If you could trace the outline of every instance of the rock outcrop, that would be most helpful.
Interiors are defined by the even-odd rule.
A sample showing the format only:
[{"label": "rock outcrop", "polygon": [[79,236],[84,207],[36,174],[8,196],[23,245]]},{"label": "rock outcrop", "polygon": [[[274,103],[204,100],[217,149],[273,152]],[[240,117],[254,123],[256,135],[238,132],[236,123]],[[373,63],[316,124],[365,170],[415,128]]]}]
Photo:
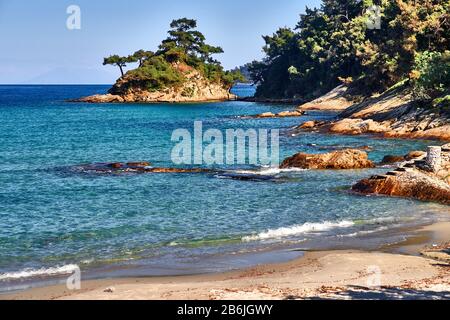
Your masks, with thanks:
[{"label": "rock outcrop", "polygon": [[450,186],[446,183],[419,170],[413,170],[403,172],[395,171],[386,175],[375,176],[361,181],[354,185],[352,189],[357,192],[367,194],[378,194],[382,195],[404,197],[427,201],[434,201],[446,204],[450,204]]},{"label": "rock outcrop", "polygon": [[185,80],[179,85],[155,91],[149,90],[143,87],[127,74],[118,80],[108,94],[102,95],[95,95],[74,100],[74,102],[99,103],[167,103],[190,102],[201,102],[216,101],[235,100],[237,97],[229,92],[229,89],[220,82],[212,82],[207,79],[198,71],[183,64],[173,64],[173,68],[183,73]]},{"label": "rock outcrop", "polygon": [[367,153],[363,151],[354,149],[348,149],[346,150],[341,150],[330,153],[320,154],[313,154],[299,153],[283,161],[280,167],[283,169],[288,168],[315,169],[355,169],[370,168],[374,167],[374,163],[368,159]]},{"label": "rock outcrop", "polygon": [[[352,187],[353,191],[364,194],[374,194],[412,198],[425,201],[434,201],[450,205],[450,145],[442,146],[442,154],[437,156],[431,156],[430,153],[414,160],[402,163],[398,168],[383,175],[377,175],[360,181]],[[430,150],[435,150],[441,148],[430,148]],[[436,157],[439,159],[432,159]]]},{"label": "rock outcrop", "polygon": [[341,85],[334,89],[328,93],[313,101],[302,105],[297,108],[301,111],[312,110],[344,110],[356,103],[358,100],[355,96],[351,94],[351,91],[347,85]]},{"label": "rock outcrop", "polygon": [[[339,114],[335,120],[324,122],[308,122],[297,128],[299,130],[310,130],[340,134],[352,135],[369,134],[373,134],[391,138],[434,139],[450,141],[450,109],[448,105],[448,100],[443,99],[443,102],[437,106],[424,105],[415,100],[411,89],[407,86],[403,86],[398,88],[390,90],[378,96],[367,98],[361,102],[347,107]],[[341,103],[337,103],[338,108]],[[299,109],[304,110],[303,106]]]}]

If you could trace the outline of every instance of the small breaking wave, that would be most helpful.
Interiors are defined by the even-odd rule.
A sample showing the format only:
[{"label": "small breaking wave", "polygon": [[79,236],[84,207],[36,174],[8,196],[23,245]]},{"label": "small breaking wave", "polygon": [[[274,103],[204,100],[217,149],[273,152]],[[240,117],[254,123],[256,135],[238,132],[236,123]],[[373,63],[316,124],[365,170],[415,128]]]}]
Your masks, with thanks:
[{"label": "small breaking wave", "polygon": [[80,267],[76,265],[63,265],[65,266],[57,267],[46,268],[36,269],[26,269],[19,271],[0,274],[0,281],[17,280],[38,277],[49,276],[64,275],[71,274]]},{"label": "small breaking wave", "polygon": [[262,168],[259,170],[238,170],[234,171],[235,173],[242,174],[264,175],[270,176],[271,175],[276,175],[282,173],[289,173],[302,172],[307,171],[307,169],[293,168],[285,169],[281,169],[277,167],[272,167],[268,168]]},{"label": "small breaking wave", "polygon": [[352,227],[356,224],[352,221],[330,222],[327,222],[320,223],[307,223],[290,227],[286,227],[275,229],[269,230],[265,232],[260,233],[256,235],[244,237],[241,241],[248,242],[261,240],[278,239],[286,237],[299,235],[307,233],[318,232],[322,232],[327,231],[338,228],[347,228]]}]

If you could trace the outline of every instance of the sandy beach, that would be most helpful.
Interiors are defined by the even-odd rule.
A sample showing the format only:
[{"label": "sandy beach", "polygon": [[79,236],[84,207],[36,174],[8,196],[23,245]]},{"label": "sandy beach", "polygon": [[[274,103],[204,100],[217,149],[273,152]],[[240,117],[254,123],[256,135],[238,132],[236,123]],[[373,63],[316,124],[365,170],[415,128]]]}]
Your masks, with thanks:
[{"label": "sandy beach", "polygon": [[376,252],[349,251],[343,250],[337,251],[307,252],[304,257],[287,263],[259,266],[244,270],[221,274],[196,276],[141,278],[117,279],[90,281],[83,282],[81,291],[68,291],[63,285],[34,289],[10,295],[0,296],[0,299],[83,300],[220,300],[252,300],[321,299],[450,299],[450,265],[446,262],[429,259],[418,254],[425,247],[448,242],[450,233],[450,222],[442,222],[418,229],[414,237],[400,244],[384,248]]}]

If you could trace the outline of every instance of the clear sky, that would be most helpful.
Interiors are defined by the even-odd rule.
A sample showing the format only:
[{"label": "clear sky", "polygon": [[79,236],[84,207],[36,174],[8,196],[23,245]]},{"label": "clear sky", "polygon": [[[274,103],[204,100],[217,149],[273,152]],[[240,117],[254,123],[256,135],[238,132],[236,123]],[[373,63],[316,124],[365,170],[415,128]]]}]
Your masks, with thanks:
[{"label": "clear sky", "polygon": [[[261,49],[263,45],[262,35],[271,34],[280,27],[286,26],[293,27],[299,19],[299,14],[305,11],[305,6],[314,7],[320,4],[319,0],[149,0],[90,0],[0,0],[0,83],[7,84],[28,83],[81,84],[88,83],[95,84],[99,83],[106,84],[113,83],[119,75],[119,71],[109,66],[102,66],[103,57],[113,54],[128,55],[139,49],[155,50],[158,45],[165,37],[171,20],[183,17],[198,19],[199,30],[205,34],[209,43],[222,46],[226,52],[218,57],[227,69],[232,68],[262,57]],[[81,30],[68,30],[65,22],[69,16],[66,12],[68,5],[78,5],[81,10]]]}]

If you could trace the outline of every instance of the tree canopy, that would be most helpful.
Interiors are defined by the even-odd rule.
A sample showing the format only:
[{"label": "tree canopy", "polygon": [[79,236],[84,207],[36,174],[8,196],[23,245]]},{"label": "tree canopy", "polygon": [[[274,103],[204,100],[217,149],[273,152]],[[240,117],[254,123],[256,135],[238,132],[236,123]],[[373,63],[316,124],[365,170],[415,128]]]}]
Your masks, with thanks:
[{"label": "tree canopy", "polygon": [[124,76],[124,72],[123,68],[127,66],[128,62],[129,63],[137,62],[136,61],[135,57],[131,56],[125,57],[117,55],[112,55],[104,59],[103,65],[113,65],[118,66],[121,72],[122,76]]},{"label": "tree canopy", "polygon": [[201,32],[197,30],[197,21],[192,19],[182,18],[181,19],[173,20],[168,31],[168,36],[159,46],[156,52],[140,50],[127,57],[122,57],[115,55],[105,59],[104,64],[116,65],[120,68],[123,78],[124,74],[123,68],[129,63],[138,62],[139,66],[135,69],[128,72],[127,77],[132,80],[133,85],[138,84],[150,90],[157,90],[168,86],[172,86],[180,83],[184,81],[184,76],[179,67],[175,67],[175,65],[184,65],[197,70],[203,74],[209,80],[215,82],[220,82],[225,86],[231,86],[236,81],[244,80],[239,71],[225,71],[219,62],[212,56],[223,53],[223,49],[221,47],[208,44],[205,37]]},{"label": "tree canopy", "polygon": [[[428,88],[445,86],[445,80],[441,77],[426,75],[436,69],[430,65],[422,66],[428,63],[441,67],[440,73],[448,75],[448,56],[450,33],[450,1],[444,0],[323,0],[320,8],[307,8],[294,29],[281,28],[272,35],[263,37],[266,44],[263,49],[267,56],[261,61],[253,62],[250,68],[253,78],[260,84],[257,91],[257,96],[275,98],[291,98],[297,96],[307,98],[314,97],[331,89],[340,83],[340,78],[350,79],[353,85],[362,87],[370,91],[381,91],[388,88],[398,82],[407,79],[419,86],[428,83]],[[372,18],[370,8],[376,4],[380,10],[381,29],[369,28],[368,20]],[[433,96],[431,88],[427,95]],[[429,81],[437,81],[433,86]],[[420,81],[425,77],[428,81]]]}]

